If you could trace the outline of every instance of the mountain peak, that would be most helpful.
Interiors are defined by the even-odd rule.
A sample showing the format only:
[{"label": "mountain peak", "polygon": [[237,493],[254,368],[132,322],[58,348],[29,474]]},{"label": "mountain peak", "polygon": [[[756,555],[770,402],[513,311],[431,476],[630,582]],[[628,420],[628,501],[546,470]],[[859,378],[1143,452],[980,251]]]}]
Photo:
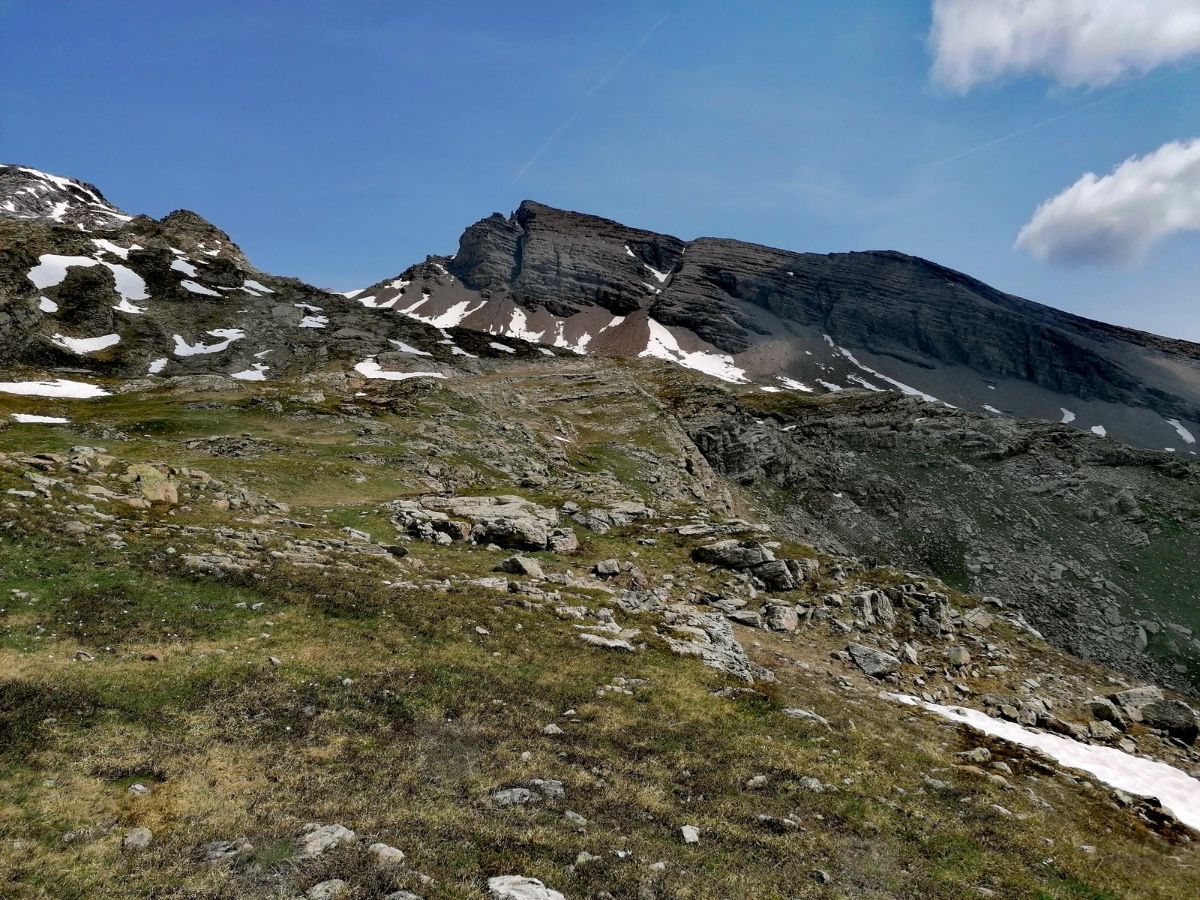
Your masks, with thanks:
[{"label": "mountain peak", "polygon": [[10,164],[0,164],[0,217],[29,221],[40,221],[47,224],[75,226],[81,230],[106,230],[120,227],[132,218],[107,200],[94,185],[71,178],[55,175],[29,167]]}]

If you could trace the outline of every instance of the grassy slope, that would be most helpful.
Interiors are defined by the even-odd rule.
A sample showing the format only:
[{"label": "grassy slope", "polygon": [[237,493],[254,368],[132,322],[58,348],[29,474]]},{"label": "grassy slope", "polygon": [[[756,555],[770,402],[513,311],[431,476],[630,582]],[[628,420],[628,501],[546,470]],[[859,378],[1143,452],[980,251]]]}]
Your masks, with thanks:
[{"label": "grassy slope", "polygon": [[[290,897],[323,878],[345,877],[363,898],[406,886],[427,897],[480,897],[486,876],[513,872],[540,877],[569,896],[749,897],[961,897],[985,886],[1000,896],[1088,897],[1183,896],[1200,892],[1191,850],[1167,845],[1095,792],[1043,777],[1038,790],[1056,809],[1042,811],[1022,790],[1005,791],[952,770],[952,752],[975,745],[968,735],[878,701],[869,685],[848,693],[821,669],[832,644],[746,632],[757,656],[780,671],[780,683],[736,699],[712,696],[729,679],[669,653],[642,622],[650,647],[633,657],[585,648],[569,622],[485,588],[399,589],[384,586],[395,570],[319,573],[282,567],[233,583],[192,577],[170,561],[190,549],[182,535],[171,554],[147,533],[115,551],[94,537],[71,537],[19,509],[0,509],[0,635],[0,895],[17,897]],[[0,430],[0,453],[98,443],[130,459],[166,459],[240,480],[291,505],[296,518],[361,527],[390,540],[376,503],[424,489],[408,448],[431,437],[416,394],[408,411],[371,418],[393,445],[351,448],[356,420],[326,417],[295,419],[236,406],[186,412],[181,400],[121,397],[93,404],[7,403],[70,409],[72,427]],[[314,861],[293,860],[293,837],[309,821],[338,822],[405,850],[409,867],[435,879],[422,888],[411,874],[378,870],[360,850],[342,849]],[[499,557],[480,548],[412,546],[424,577],[485,574]],[[635,480],[646,467],[583,417],[571,420],[576,441],[596,467]],[[181,447],[185,438],[245,431],[283,448],[250,460],[219,459]],[[566,800],[501,811],[485,802],[489,790],[532,777],[562,779]],[[545,558],[559,572],[630,551],[633,533],[590,538],[579,558]],[[230,867],[198,864],[198,844],[241,836],[251,839],[255,852]],[[686,570],[687,542],[663,538],[657,547],[636,547],[650,573]],[[153,828],[158,839],[144,854],[122,853],[119,836],[135,824]],[[139,521],[209,524],[216,514],[200,508],[162,520],[160,513],[122,513]],[[792,705],[830,717],[832,733],[782,715]],[[494,467],[481,462],[477,491],[506,486]],[[407,466],[348,461],[348,453],[366,451],[408,462]],[[792,817],[799,827],[779,834],[759,824],[758,816]],[[627,694],[595,692],[618,677],[645,679]],[[536,429],[571,410],[548,407],[525,418]],[[678,839],[682,824],[699,825],[703,841],[689,848]],[[925,773],[952,782],[947,792],[922,787]],[[837,789],[814,794],[800,783],[808,775]],[[582,829],[562,818],[568,808],[590,820]],[[597,605],[596,596],[577,591],[569,602]],[[146,798],[128,793],[134,781],[152,786]],[[37,602],[9,599],[12,588],[30,592]],[[563,726],[563,737],[540,733],[550,721]],[[601,858],[571,868],[580,850]],[[81,647],[97,656],[91,663],[72,660]],[[745,787],[755,774],[769,778],[761,790]],[[25,485],[3,473],[0,490]],[[128,440],[99,440],[102,431],[123,433]],[[816,868],[830,873],[830,886],[813,879]],[[1017,773],[1040,774],[1017,759]],[[473,454],[447,447],[461,463]]]}]

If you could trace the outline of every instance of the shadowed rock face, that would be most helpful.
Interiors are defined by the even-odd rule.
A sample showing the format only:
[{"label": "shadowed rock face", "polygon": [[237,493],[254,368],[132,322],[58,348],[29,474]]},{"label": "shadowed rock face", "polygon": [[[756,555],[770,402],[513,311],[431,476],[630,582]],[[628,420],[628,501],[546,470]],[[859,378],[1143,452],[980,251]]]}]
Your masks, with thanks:
[{"label": "shadowed rock face", "polygon": [[545,309],[564,318],[595,305],[621,316],[649,306],[661,284],[648,267],[665,274],[677,266],[685,245],[680,239],[630,228],[606,219],[559,210],[526,200],[508,220],[496,213],[468,228],[461,238],[459,252],[447,267],[470,288],[509,293],[519,305]]}]

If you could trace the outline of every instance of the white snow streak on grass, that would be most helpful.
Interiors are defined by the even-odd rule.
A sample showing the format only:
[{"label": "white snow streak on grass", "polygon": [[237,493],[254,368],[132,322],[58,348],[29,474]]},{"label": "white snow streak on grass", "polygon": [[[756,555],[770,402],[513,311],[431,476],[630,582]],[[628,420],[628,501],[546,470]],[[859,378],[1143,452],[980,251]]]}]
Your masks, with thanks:
[{"label": "white snow streak on grass", "polygon": [[77,354],[85,354],[102,350],[108,347],[116,345],[120,342],[120,336],[116,333],[92,338],[74,338],[55,333],[51,339],[54,344]]},{"label": "white snow streak on grass", "polygon": [[384,371],[376,361],[370,359],[359,363],[354,366],[355,371],[367,378],[397,381],[423,377],[442,379],[446,378],[445,374],[434,372],[404,372]]},{"label": "white snow streak on grass", "polygon": [[638,357],[652,357],[666,360],[732,383],[746,383],[748,379],[744,371],[735,365],[731,356],[702,351],[687,352],[682,349],[674,335],[664,326],[655,320],[647,318],[650,334],[647,348],[640,353]]},{"label": "white snow streak on grass", "polygon": [[0,382],[0,392],[31,396],[54,397],[81,399],[89,399],[98,397],[109,396],[109,392],[95,385],[61,379],[51,381]]},{"label": "white snow streak on grass", "polygon": [[175,346],[174,351],[175,355],[183,357],[204,354],[210,354],[224,351],[232,342],[246,337],[242,329],[215,329],[207,332],[211,336],[221,338],[220,342],[209,345],[199,342],[193,345],[189,344],[178,334],[174,335]]},{"label": "white snow streak on grass", "polygon": [[62,417],[45,416],[33,414],[15,413],[10,415],[15,421],[21,424],[67,424],[69,420]]},{"label": "white snow streak on grass", "polygon": [[1062,765],[1086,772],[1116,789],[1140,796],[1156,798],[1182,822],[1192,828],[1200,830],[1200,781],[1167,764],[1132,755],[1118,749],[1086,744],[1061,736],[1032,730],[1016,724],[996,719],[976,710],[928,703],[906,695],[884,693],[885,697],[909,705],[922,707],[940,716],[1018,745],[1040,751]]}]

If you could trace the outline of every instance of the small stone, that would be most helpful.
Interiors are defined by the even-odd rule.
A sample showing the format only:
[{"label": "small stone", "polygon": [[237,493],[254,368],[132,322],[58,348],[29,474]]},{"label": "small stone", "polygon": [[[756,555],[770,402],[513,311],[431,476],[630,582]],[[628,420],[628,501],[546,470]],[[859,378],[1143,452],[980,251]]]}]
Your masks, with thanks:
[{"label": "small stone", "polygon": [[542,730],[542,735],[553,736],[557,736],[565,733],[562,728],[555,724],[552,723],[545,726]]},{"label": "small stone", "polygon": [[488,889],[491,900],[566,900],[565,896],[561,893],[548,887],[538,879],[510,875],[490,878],[488,882]]},{"label": "small stone", "polygon": [[128,792],[135,795],[144,796],[151,794],[151,789],[142,783],[134,783],[128,787]]},{"label": "small stone", "polygon": [[335,900],[348,894],[350,890],[350,885],[342,879],[331,879],[319,883],[310,888],[305,895],[308,900]]},{"label": "small stone", "polygon": [[268,656],[267,659],[270,665],[275,666],[281,666],[283,663],[282,659],[275,656]]},{"label": "small stone", "polygon": [[588,825],[588,820],[583,816],[576,812],[567,810],[564,814],[565,819],[575,825],[580,827]]},{"label": "small stone", "polygon": [[700,832],[698,827],[690,825],[685,825],[680,828],[682,840],[686,844],[698,844],[700,841]]},{"label": "small stone", "polygon": [[137,851],[144,850],[149,847],[153,840],[153,832],[148,828],[141,827],[133,829],[126,833],[122,841],[122,846],[125,851]]},{"label": "small stone", "polygon": [[404,861],[405,855],[401,850],[383,843],[374,843],[369,846],[367,851],[377,864],[384,866],[397,864]]},{"label": "small stone", "polygon": [[978,747],[969,751],[958,753],[957,756],[972,763],[982,765],[988,763],[991,759],[991,753],[986,747]]}]

